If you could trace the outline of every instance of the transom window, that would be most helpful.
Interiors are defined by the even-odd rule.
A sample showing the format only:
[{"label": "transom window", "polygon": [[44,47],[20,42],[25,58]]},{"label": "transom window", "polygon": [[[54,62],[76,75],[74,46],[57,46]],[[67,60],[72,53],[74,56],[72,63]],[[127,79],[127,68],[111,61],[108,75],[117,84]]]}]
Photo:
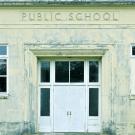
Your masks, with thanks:
[{"label": "transom window", "polygon": [[67,61],[56,61],[55,64],[55,82],[84,82],[84,62],[82,61],[69,61],[71,62]]},{"label": "transom window", "polygon": [[98,61],[90,61],[89,64],[89,82],[98,82],[99,80],[99,65]]},{"label": "transom window", "polygon": [[41,62],[41,82],[50,82],[50,62],[48,61],[45,61]]},{"label": "transom window", "polygon": [[[55,82],[58,83],[67,83],[72,82],[70,83],[84,82],[84,61],[55,61]],[[99,81],[99,62],[94,60],[93,61],[89,61],[89,83],[98,83]],[[40,71],[40,82],[43,83],[49,83],[50,81],[50,61],[43,61],[41,62]]]},{"label": "transom window", "polygon": [[0,46],[0,93],[5,92],[7,92],[7,46],[1,45]]}]

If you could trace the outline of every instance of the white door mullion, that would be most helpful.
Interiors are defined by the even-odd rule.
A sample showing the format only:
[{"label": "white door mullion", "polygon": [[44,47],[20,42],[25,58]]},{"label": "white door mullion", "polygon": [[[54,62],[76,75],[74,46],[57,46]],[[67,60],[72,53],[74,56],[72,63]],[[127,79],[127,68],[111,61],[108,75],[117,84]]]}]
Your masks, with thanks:
[{"label": "white door mullion", "polygon": [[[40,87],[38,87],[38,93],[37,91],[38,99],[38,130],[40,130],[40,101],[41,99],[40,98],[40,94],[41,90],[40,92]],[[37,74],[38,72],[37,78],[38,76],[38,86],[41,86],[39,85],[40,83],[40,72],[41,74],[40,68],[40,64],[41,66],[40,62],[36,63],[38,64],[38,68],[37,68],[38,70]]]},{"label": "white door mullion", "polygon": [[[100,87],[101,83],[100,85],[101,81],[101,62],[99,60],[96,59],[92,61],[98,61],[98,82],[94,82],[90,83],[89,81],[89,77],[88,80],[88,86],[87,90],[88,88],[87,92],[88,96],[87,95],[88,99],[88,112],[87,110],[88,114],[88,132],[100,132],[101,125],[100,121],[101,123],[101,118],[100,120],[101,114],[100,115],[101,111],[101,103],[100,99],[101,95],[101,85]],[[98,90],[98,115],[96,116],[89,116],[89,88],[97,88]],[[88,63],[88,67],[89,69],[89,65]],[[89,76],[89,73],[88,74]]]},{"label": "white door mullion", "polygon": [[100,96],[101,98],[101,61],[99,61],[99,71],[98,69],[99,74],[98,72],[99,82],[97,86],[98,86],[98,90],[99,94],[98,92],[99,96],[99,97],[98,101],[99,100],[98,104],[99,104],[98,108],[99,112],[99,116],[98,117],[100,121],[101,111],[101,104],[100,106],[101,102],[100,100],[101,100]]},{"label": "white door mullion", "polygon": [[69,84],[70,82],[70,60],[69,62]]},{"label": "white door mullion", "polygon": [[51,82],[51,86],[52,94],[51,92],[52,96],[51,94],[52,99],[51,102],[52,100],[51,105],[52,111],[51,124],[52,133],[54,130],[54,90],[55,76],[55,61],[51,61],[51,79],[52,77]]},{"label": "white door mullion", "polygon": [[85,115],[86,113],[86,128],[85,129],[87,132],[88,128],[88,107],[89,109],[88,104],[88,84],[89,74],[89,70],[88,65],[89,67],[88,62],[89,61],[85,61],[85,79],[86,89],[86,93],[85,91],[86,95],[85,98],[86,96],[85,104],[86,108],[85,112],[86,111]]}]

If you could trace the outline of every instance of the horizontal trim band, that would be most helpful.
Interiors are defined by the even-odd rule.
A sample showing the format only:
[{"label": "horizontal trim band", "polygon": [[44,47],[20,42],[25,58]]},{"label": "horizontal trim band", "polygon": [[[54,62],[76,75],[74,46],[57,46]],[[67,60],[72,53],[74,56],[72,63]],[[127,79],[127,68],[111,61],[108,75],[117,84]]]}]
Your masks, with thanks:
[{"label": "horizontal trim band", "polygon": [[4,7],[21,6],[19,7],[24,6],[37,7],[52,6],[56,7],[59,6],[76,6],[74,7],[81,6],[102,6],[100,7],[104,6],[108,6],[108,5],[112,7],[117,6],[135,6],[135,1],[130,0],[124,1],[113,0],[111,1],[108,0],[104,1],[97,1],[99,0],[95,1],[82,0],[78,0],[74,1],[75,0],[65,1],[60,0],[58,1],[5,1],[7,2],[3,1],[0,1],[0,6]]}]

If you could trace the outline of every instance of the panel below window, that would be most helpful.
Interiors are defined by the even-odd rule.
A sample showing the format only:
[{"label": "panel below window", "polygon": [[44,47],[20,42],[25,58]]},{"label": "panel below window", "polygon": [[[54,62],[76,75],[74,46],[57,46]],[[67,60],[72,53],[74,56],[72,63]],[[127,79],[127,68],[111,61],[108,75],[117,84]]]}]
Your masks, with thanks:
[{"label": "panel below window", "polygon": [[50,88],[41,88],[40,99],[40,116],[50,116]]},{"label": "panel below window", "polygon": [[6,92],[6,88],[7,90],[6,85],[6,77],[0,77],[0,92]]},{"label": "panel below window", "polygon": [[99,95],[98,88],[89,88],[89,116],[98,116],[99,111],[98,113],[98,108],[99,104],[98,106]]}]

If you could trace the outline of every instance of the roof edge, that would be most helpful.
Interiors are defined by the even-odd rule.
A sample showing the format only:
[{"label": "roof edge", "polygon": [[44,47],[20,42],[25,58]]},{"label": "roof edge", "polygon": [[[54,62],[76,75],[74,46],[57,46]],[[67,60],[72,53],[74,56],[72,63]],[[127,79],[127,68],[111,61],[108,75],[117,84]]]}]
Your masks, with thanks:
[{"label": "roof edge", "polygon": [[38,7],[42,6],[40,7],[49,6],[112,6],[110,7],[117,6],[135,6],[135,1],[101,1],[103,2],[99,1],[83,1],[76,0],[74,1],[69,1],[71,2],[67,1],[28,1],[30,2],[26,1],[21,1],[19,2],[15,1],[11,2],[11,1],[4,2],[0,2],[0,7],[6,7],[19,6],[23,6],[27,7],[27,6],[31,7],[35,6],[33,7]]}]

